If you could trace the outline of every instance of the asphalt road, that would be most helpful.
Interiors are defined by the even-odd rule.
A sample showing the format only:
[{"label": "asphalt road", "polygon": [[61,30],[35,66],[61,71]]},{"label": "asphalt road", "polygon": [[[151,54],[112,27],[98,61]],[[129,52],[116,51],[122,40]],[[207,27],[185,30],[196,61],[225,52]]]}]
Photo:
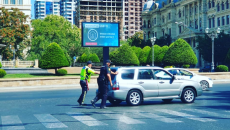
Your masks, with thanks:
[{"label": "asphalt road", "polygon": [[95,94],[95,89],[90,89],[87,95],[85,102],[88,106],[78,106],[77,100],[81,92],[81,89],[65,90],[33,91],[19,92],[0,92],[0,130],[10,130],[21,129],[32,130],[61,129],[82,130],[87,129],[94,130],[92,129],[108,130],[106,129],[115,130],[146,130],[150,129],[165,130],[163,129],[172,130],[184,129],[189,130],[230,130],[230,87],[228,83],[222,83],[220,84],[214,84],[214,88],[204,92],[202,96],[196,98],[195,102],[191,104],[184,104],[178,99],[173,100],[171,104],[166,104],[159,100],[155,100],[145,101],[142,105],[133,107],[129,106],[123,101],[120,106],[112,106],[108,101],[107,104],[108,109],[99,109],[100,101],[96,104],[98,108],[93,108],[90,103],[90,100],[94,98]]}]

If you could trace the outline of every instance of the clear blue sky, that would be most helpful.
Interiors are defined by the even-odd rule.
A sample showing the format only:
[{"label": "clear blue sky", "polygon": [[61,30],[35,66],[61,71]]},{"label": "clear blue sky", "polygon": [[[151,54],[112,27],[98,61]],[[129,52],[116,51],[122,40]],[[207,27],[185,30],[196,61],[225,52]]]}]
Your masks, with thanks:
[{"label": "clear blue sky", "polygon": [[35,19],[34,4],[35,0],[31,0],[31,6],[32,4],[31,8],[31,12],[32,16],[31,19]]}]

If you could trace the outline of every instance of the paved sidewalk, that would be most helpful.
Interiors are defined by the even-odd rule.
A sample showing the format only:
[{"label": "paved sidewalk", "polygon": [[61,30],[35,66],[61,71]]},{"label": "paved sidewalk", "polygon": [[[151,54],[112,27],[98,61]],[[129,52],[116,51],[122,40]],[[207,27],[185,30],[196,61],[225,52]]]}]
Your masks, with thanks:
[{"label": "paved sidewalk", "polygon": [[[5,92],[20,91],[30,91],[45,90],[52,90],[57,89],[55,90],[66,89],[79,89],[81,88],[80,84],[69,84],[65,85],[52,85],[36,86],[29,86],[13,87],[0,87],[0,92]],[[213,80],[214,84],[219,83],[230,83],[230,79],[225,79],[221,80]],[[89,84],[89,89],[94,88],[94,89],[99,87],[98,86],[97,84]]]}]

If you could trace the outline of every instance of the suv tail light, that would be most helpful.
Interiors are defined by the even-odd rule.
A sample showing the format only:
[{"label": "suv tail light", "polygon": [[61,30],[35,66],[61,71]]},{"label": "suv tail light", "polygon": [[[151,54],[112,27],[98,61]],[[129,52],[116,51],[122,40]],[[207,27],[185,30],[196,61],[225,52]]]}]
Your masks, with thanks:
[{"label": "suv tail light", "polygon": [[119,90],[119,86],[118,82],[115,81],[113,86],[112,89],[113,90]]}]

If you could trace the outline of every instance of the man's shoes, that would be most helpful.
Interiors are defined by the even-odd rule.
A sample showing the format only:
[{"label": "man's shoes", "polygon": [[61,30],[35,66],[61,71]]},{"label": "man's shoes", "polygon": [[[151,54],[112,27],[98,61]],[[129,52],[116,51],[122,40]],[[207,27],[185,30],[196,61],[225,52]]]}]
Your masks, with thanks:
[{"label": "man's shoes", "polygon": [[79,103],[79,106],[81,106],[81,104],[78,100],[77,102]]},{"label": "man's shoes", "polygon": [[87,106],[87,104],[81,104],[81,106]]},{"label": "man's shoes", "polygon": [[96,108],[94,100],[91,100],[91,103],[94,108]]}]

